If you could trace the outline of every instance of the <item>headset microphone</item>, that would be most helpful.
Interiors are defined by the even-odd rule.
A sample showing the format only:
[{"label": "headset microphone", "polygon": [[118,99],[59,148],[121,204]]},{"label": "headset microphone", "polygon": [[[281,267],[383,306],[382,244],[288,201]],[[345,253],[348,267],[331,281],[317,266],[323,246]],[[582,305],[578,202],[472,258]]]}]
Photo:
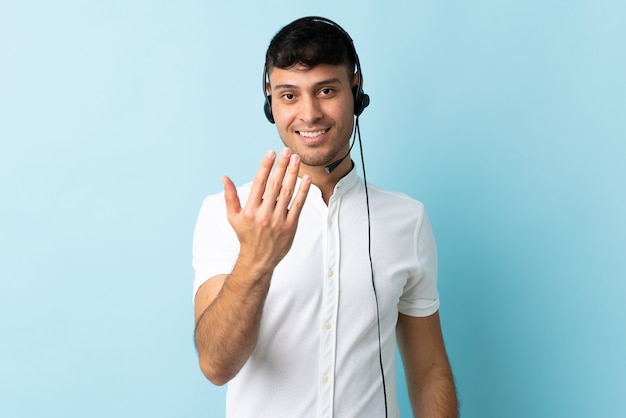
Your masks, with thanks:
[{"label": "headset microphone", "polygon": [[[357,131],[358,123],[358,117],[357,115],[353,138],[351,145],[348,151],[342,158],[338,160],[333,162],[325,167],[325,171],[329,174],[337,168],[350,154],[355,143]],[[359,139],[360,141],[360,137],[359,135]]]},{"label": "headset microphone", "polygon": [[325,171],[329,174],[337,168],[349,154],[346,154],[344,157],[330,164],[325,167]]}]

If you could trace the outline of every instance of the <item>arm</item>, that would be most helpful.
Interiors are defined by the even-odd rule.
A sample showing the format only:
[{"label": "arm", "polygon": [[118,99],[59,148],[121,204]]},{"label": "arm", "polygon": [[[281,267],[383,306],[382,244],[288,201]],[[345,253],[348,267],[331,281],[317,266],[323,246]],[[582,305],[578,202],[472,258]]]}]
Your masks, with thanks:
[{"label": "arm", "polygon": [[399,350],[403,361],[410,399],[414,416],[422,418],[458,418],[458,409],[456,393],[452,372],[447,356],[443,340],[438,311],[429,317],[415,317],[399,314],[397,328]]},{"label": "arm", "polygon": [[272,151],[266,155],[254,179],[248,200],[242,209],[235,185],[228,177],[223,177],[227,217],[240,242],[240,252],[231,274],[213,277],[200,287],[196,295],[194,309],[196,325],[195,340],[201,370],[210,381],[218,385],[225,384],[236,375],[252,353],[257,340],[262,312],[274,269],[290,249],[296,231],[298,219],[309,189],[311,180],[308,176],[304,177],[292,203],[289,207],[295,189],[300,161],[298,156],[285,149],[279,158],[274,172],[270,174],[276,156]]}]

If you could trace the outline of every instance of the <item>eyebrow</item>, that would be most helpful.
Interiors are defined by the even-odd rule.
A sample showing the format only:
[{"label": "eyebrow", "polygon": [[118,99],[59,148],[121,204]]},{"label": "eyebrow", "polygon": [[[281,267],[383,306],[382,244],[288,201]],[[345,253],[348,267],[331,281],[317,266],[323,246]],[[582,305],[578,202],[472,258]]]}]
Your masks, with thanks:
[{"label": "eyebrow", "polygon": [[[329,79],[323,80],[316,83],[314,85],[315,88],[318,88],[324,85],[335,84],[341,84],[341,80],[338,78],[331,78]],[[279,84],[274,87],[274,89],[299,89],[299,87],[295,85],[287,84]]]}]

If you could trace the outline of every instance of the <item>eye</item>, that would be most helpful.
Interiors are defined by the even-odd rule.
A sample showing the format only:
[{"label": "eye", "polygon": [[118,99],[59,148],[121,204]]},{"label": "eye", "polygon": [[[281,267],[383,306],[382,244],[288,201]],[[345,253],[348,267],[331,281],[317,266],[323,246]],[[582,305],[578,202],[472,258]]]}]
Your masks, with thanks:
[{"label": "eye", "polygon": [[324,88],[320,90],[320,95],[325,96],[331,95],[334,91],[332,88]]},{"label": "eye", "polygon": [[281,95],[281,98],[285,101],[289,102],[294,100],[295,99],[295,95],[291,93],[285,93]]}]

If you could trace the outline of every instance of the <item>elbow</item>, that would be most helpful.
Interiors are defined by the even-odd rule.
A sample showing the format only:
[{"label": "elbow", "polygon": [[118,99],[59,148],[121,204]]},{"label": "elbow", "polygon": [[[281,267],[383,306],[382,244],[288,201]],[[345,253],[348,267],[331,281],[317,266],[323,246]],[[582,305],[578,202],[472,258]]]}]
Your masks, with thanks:
[{"label": "elbow", "polygon": [[203,371],[204,376],[214,385],[217,386],[222,386],[226,384],[231,380],[225,377],[213,374],[207,373]]},{"label": "elbow", "polygon": [[228,383],[235,375],[228,373],[218,370],[210,364],[207,360],[200,359],[199,364],[200,369],[205,377],[215,386],[222,386]]}]

